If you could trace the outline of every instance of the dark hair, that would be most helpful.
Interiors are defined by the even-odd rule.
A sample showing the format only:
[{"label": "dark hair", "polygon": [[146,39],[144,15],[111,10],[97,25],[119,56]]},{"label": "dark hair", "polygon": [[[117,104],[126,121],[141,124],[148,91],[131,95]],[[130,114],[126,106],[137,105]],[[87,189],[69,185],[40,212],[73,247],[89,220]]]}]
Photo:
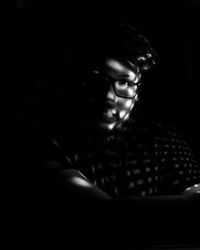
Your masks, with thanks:
[{"label": "dark hair", "polygon": [[101,58],[105,58],[107,56],[113,56],[118,57],[122,59],[127,60],[139,67],[140,71],[145,71],[151,68],[155,63],[157,55],[153,48],[151,46],[149,41],[146,37],[142,32],[135,29],[132,25],[120,22],[110,22],[105,24],[101,24],[103,23],[93,25],[90,27],[85,27],[82,34],[81,41],[82,45],[80,47],[82,51],[77,50],[79,54],[78,56],[82,58],[82,64],[84,68],[89,66],[89,67],[99,62]]}]

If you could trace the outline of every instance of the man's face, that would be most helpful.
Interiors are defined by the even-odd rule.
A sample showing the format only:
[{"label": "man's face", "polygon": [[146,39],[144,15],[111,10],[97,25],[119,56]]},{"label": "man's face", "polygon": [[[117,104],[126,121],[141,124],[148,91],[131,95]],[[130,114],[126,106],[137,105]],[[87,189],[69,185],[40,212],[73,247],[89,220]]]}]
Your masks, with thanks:
[{"label": "man's face", "polygon": [[90,121],[100,128],[104,130],[112,130],[114,127],[119,126],[128,118],[137,98],[137,94],[140,77],[140,73],[137,67],[129,62],[123,62],[119,59],[109,57],[104,60],[101,66],[91,71],[85,81],[86,90],[88,102],[88,117]]}]

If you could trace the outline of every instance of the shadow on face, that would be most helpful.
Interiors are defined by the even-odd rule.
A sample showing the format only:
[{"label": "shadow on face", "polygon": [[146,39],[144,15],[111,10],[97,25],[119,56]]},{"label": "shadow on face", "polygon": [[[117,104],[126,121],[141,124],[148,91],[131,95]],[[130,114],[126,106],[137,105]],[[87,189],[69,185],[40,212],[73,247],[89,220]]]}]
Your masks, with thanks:
[{"label": "shadow on face", "polygon": [[97,68],[93,68],[87,75],[84,81],[84,85],[86,98],[88,104],[86,117],[89,122],[100,128],[104,130],[111,130],[114,128],[122,125],[124,121],[128,119],[132,110],[137,99],[137,95],[141,76],[138,68],[134,65],[128,61],[124,61],[120,59],[113,57],[107,57],[102,62]]}]

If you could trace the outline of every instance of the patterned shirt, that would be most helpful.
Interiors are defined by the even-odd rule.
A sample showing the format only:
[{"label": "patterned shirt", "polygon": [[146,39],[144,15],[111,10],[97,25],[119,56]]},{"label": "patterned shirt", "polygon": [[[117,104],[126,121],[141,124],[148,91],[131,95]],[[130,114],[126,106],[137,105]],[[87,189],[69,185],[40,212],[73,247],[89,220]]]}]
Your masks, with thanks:
[{"label": "patterned shirt", "polygon": [[[64,169],[74,169],[78,170],[91,182],[112,197],[121,197],[133,195],[145,196],[152,195],[179,194],[189,187],[200,182],[200,166],[189,145],[172,127],[165,126],[161,124],[150,124],[138,123],[131,119],[125,123],[121,129],[117,129],[100,136],[93,136],[88,133],[84,134],[70,132],[70,137],[57,137],[50,134],[41,132],[41,136],[35,137],[36,150],[41,153],[41,157],[45,162],[41,163],[41,170],[43,174],[49,173],[53,174]],[[43,137],[43,142],[40,141]]]}]

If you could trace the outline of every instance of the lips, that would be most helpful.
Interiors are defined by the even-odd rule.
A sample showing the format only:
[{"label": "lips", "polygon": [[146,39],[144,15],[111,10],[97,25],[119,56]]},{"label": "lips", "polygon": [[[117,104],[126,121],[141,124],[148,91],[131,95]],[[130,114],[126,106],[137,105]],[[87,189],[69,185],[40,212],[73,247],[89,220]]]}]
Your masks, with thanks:
[{"label": "lips", "polygon": [[117,120],[116,111],[111,109],[109,109],[105,111],[102,115],[103,120],[106,122],[113,123],[111,122],[116,122]]},{"label": "lips", "polygon": [[111,123],[116,123],[118,119],[116,108],[113,102],[109,101],[105,102],[101,101],[101,102],[96,100],[92,100],[92,101],[89,108],[91,116],[92,117],[100,122]]}]

